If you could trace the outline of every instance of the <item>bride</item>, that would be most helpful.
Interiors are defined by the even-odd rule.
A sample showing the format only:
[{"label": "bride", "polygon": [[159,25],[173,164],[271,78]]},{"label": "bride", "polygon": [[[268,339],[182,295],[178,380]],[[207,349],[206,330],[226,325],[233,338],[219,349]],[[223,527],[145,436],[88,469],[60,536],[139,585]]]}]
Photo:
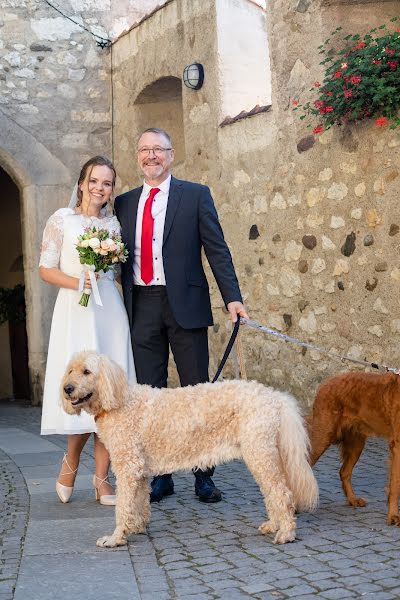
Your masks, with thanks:
[{"label": "bride", "polygon": [[[102,504],[115,505],[115,493],[107,478],[110,462],[108,453],[96,434],[96,427],[92,416],[82,411],[81,415],[68,415],[63,411],[59,397],[60,382],[66,366],[74,352],[85,350],[94,350],[108,355],[124,369],[131,383],[135,382],[135,374],[128,321],[123,302],[115,285],[113,270],[96,274],[102,306],[91,296],[87,308],[78,304],[82,292],[78,290],[82,270],[76,245],[78,236],[82,234],[86,227],[108,230],[117,233],[121,232],[119,222],[113,214],[112,197],[116,176],[115,168],[107,158],[95,156],[83,165],[69,208],[58,209],[48,220],[44,231],[39,268],[41,278],[46,282],[58,287],[59,291],[52,318],[44,390],[41,430],[41,435],[58,434],[68,434],[68,444],[56,485],[56,490],[61,502],[68,502],[71,496],[82,450],[90,435],[94,434],[95,473],[92,479],[96,498]],[[85,288],[91,288],[90,276],[85,272]]]}]

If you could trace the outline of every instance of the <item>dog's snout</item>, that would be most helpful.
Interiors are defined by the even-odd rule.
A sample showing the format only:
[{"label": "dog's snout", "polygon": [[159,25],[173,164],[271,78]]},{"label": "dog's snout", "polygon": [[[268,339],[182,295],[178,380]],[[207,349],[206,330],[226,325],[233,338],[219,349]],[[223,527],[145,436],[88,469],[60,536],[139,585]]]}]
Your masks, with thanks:
[{"label": "dog's snout", "polygon": [[68,384],[64,386],[64,392],[68,395],[69,395],[74,391],[75,387],[71,384]]}]

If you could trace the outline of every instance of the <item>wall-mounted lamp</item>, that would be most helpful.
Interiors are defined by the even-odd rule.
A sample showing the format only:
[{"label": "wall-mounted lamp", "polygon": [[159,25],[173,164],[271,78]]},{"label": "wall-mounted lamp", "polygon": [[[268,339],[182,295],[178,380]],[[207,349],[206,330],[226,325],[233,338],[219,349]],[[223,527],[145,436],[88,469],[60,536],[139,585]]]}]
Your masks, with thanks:
[{"label": "wall-mounted lamp", "polygon": [[204,80],[204,69],[202,64],[198,63],[194,63],[185,67],[183,73],[183,81],[186,86],[191,89],[196,90],[200,89],[202,87]]}]

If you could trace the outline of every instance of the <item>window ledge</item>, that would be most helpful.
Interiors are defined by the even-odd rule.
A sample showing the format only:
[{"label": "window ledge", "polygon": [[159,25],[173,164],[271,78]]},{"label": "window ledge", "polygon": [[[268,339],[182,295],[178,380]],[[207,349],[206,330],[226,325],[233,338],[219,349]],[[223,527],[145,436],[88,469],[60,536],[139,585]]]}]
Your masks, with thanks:
[{"label": "window ledge", "polygon": [[257,105],[249,111],[242,111],[237,115],[233,117],[228,116],[220,123],[219,127],[224,127],[231,124],[244,119],[257,115],[261,113],[269,112],[273,106],[269,105],[265,105],[261,106]]}]

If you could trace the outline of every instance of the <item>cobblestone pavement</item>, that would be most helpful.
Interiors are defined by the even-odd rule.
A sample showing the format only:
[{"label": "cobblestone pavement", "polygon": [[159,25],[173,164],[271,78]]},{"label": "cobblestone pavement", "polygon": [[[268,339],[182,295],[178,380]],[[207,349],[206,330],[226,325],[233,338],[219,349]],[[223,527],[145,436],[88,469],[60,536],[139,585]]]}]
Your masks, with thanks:
[{"label": "cobblestone pavement", "polygon": [[0,450],[0,576],[0,600],[12,600],[21,559],[22,543],[25,536],[29,506],[29,496],[24,479],[19,469],[15,464],[5,453]]},{"label": "cobblestone pavement", "polygon": [[[60,505],[52,490],[58,466],[47,467],[51,485],[40,497],[40,506],[34,503],[36,488],[32,487],[31,475],[41,476],[38,470],[30,472],[26,467],[21,467],[31,492],[31,505],[28,528],[14,600],[42,600],[61,597],[57,593],[62,590],[63,599],[113,598],[150,600],[238,598],[315,600],[321,599],[370,598],[377,600],[400,599],[400,569],[399,565],[400,529],[385,525],[385,493],[387,462],[386,444],[379,440],[371,440],[355,470],[354,483],[357,493],[370,499],[367,507],[355,509],[346,505],[339,483],[337,448],[330,449],[317,464],[316,472],[320,488],[320,506],[315,514],[298,514],[298,535],[295,543],[277,546],[257,532],[257,527],[265,517],[260,492],[244,465],[238,461],[218,468],[214,479],[225,494],[223,502],[212,505],[200,504],[194,496],[192,473],[174,475],[176,494],[152,508],[152,518],[147,535],[131,536],[128,549],[109,550],[95,549],[95,538],[110,531],[113,524],[112,509],[95,505],[88,490],[77,491],[69,505]],[[0,459],[1,493],[10,508],[0,514],[0,549],[10,563],[1,563],[0,586],[5,582],[0,600],[8,600],[19,563],[18,545],[24,534],[28,498],[18,468],[7,457]],[[0,448],[3,433],[9,428],[16,428],[34,435],[39,445],[39,410],[15,405],[0,405]],[[59,462],[65,441],[61,436],[50,436],[50,441]],[[49,594],[42,588],[42,576],[49,582],[57,581],[59,590]],[[90,447],[82,460],[90,473],[93,465]],[[100,593],[92,584],[106,573]],[[17,453],[11,457],[22,464],[27,462],[26,455]],[[93,577],[85,589],[88,569]],[[40,452],[40,461],[50,452]],[[39,478],[35,483],[45,485],[45,480]],[[60,558],[64,559],[64,568],[59,567]],[[41,577],[33,577],[38,569]],[[74,569],[72,577],[68,566]]]}]

